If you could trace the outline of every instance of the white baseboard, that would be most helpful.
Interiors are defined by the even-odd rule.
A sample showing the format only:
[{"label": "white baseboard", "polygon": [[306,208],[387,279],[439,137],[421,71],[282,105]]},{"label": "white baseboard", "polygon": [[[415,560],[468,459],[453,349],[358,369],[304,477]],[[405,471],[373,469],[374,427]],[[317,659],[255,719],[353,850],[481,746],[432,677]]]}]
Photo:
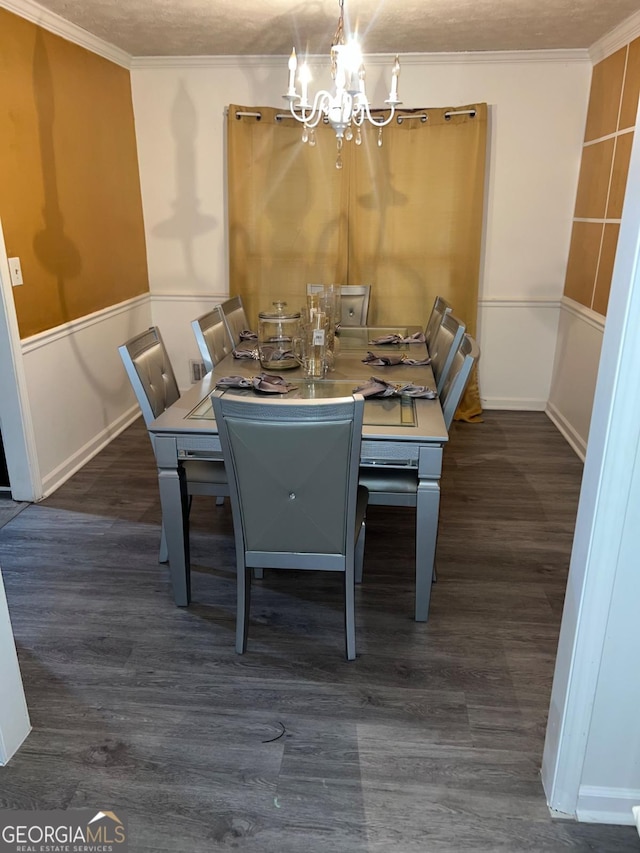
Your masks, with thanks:
[{"label": "white baseboard", "polygon": [[636,821],[632,810],[634,806],[640,805],[640,790],[609,788],[590,786],[580,786],[576,814],[579,821],[583,822],[622,825],[635,825]]},{"label": "white baseboard", "polygon": [[546,406],[545,410],[547,415],[583,462],[584,462],[586,454],[586,443],[566,419],[550,401]]},{"label": "white baseboard", "polygon": [[481,402],[483,409],[490,410],[538,411],[544,411],[548,402],[542,399],[528,398],[512,398],[490,397],[482,397]]},{"label": "white baseboard", "polygon": [[137,404],[103,430],[43,479],[42,486],[44,499],[53,493],[64,483],[111,442],[116,437],[132,424],[140,415],[140,409]]}]

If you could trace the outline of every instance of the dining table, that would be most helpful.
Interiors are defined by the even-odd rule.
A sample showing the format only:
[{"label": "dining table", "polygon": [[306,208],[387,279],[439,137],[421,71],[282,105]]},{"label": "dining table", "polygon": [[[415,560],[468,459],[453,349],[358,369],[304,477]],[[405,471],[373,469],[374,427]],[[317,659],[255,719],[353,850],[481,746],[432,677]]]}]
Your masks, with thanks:
[{"label": "dining table", "polygon": [[[416,515],[415,620],[427,622],[437,536],[443,449],[449,438],[439,401],[398,393],[388,397],[366,397],[361,445],[361,467],[414,469],[417,475]],[[255,342],[244,343],[243,359],[229,354],[150,424],[149,431],[157,460],[160,499],[174,600],[177,606],[188,606],[191,596],[188,520],[189,504],[182,462],[186,460],[222,460],[222,451],[210,398],[220,379],[232,376],[250,379],[265,372],[259,364]],[[375,377],[399,389],[408,384],[436,388],[429,364],[401,364],[374,366],[364,361],[368,356],[403,355],[415,361],[425,360],[428,354],[424,342],[371,343],[392,334],[404,341],[420,329],[409,326],[345,327],[338,332],[333,369],[320,379],[307,379],[302,367],[282,371],[280,375],[292,387],[287,393],[287,397],[323,398],[349,395]],[[260,394],[252,388],[225,393]]]}]

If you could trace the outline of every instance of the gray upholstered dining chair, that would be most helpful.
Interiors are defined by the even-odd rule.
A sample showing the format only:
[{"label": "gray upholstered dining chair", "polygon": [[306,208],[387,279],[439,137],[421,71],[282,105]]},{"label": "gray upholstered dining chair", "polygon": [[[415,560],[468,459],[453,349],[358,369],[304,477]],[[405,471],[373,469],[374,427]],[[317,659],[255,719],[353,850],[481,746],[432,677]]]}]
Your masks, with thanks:
[{"label": "gray upholstered dining chair", "polygon": [[465,334],[454,352],[451,367],[439,397],[447,430],[450,428],[456,411],[468,384],[473,367],[478,362],[480,355],[480,350],[476,340],[469,335]]},{"label": "gray upholstered dining chair", "polygon": [[221,306],[217,305],[210,311],[193,320],[191,324],[206,371],[210,372],[214,366],[233,350],[233,345],[225,321]]},{"label": "gray upholstered dining chair", "polygon": [[348,660],[355,659],[355,580],[361,579],[365,537],[364,522],[368,490],[358,485],[358,475],[364,402],[360,394],[342,398],[314,399],[269,399],[237,395],[217,390],[211,396],[229,479],[236,546],[237,585],[236,652],[245,653],[248,634],[252,567],[334,571],[342,573],[344,578],[346,654]]},{"label": "gray upholstered dining chair", "polygon": [[[360,484],[367,488],[369,495],[368,501],[370,505],[417,507],[417,501],[419,482],[417,468],[372,467],[361,466],[360,471]],[[468,383],[472,369],[480,357],[480,350],[474,339],[464,334],[453,353],[452,366],[440,398],[446,429],[450,429],[454,415]],[[421,565],[425,559],[421,552],[421,543],[420,530],[425,524],[425,518],[416,516],[416,565]],[[435,541],[429,545],[435,549]]]},{"label": "gray upholstered dining chair", "polygon": [[451,313],[445,313],[433,339],[429,352],[431,359],[431,365],[436,383],[436,391],[440,394],[448,377],[455,353],[462,341],[466,328],[464,323]]},{"label": "gray upholstered dining chair", "polygon": [[[366,326],[369,308],[371,285],[340,285],[341,303],[341,325],[346,326]],[[307,293],[323,292],[324,284],[307,284]]]},{"label": "gray upholstered dining chair", "polygon": [[220,308],[222,312],[232,344],[234,349],[240,344],[240,333],[250,328],[248,323],[241,296],[232,297],[220,304]]},{"label": "gray upholstered dining chair", "polygon": [[425,340],[428,351],[429,351],[435,336],[442,322],[443,317],[448,313],[452,313],[452,307],[445,299],[440,296],[436,296],[425,330]]},{"label": "gray upholstered dining chair", "polygon": [[[174,372],[158,327],[152,327],[130,339],[118,348],[123,363],[147,426],[171,405],[179,399],[180,395]],[[193,495],[209,495],[217,497],[220,504],[230,492],[223,460],[185,460],[181,463],[186,477],[186,484],[189,501]],[[166,563],[168,556],[165,533],[163,524],[159,560]]]}]

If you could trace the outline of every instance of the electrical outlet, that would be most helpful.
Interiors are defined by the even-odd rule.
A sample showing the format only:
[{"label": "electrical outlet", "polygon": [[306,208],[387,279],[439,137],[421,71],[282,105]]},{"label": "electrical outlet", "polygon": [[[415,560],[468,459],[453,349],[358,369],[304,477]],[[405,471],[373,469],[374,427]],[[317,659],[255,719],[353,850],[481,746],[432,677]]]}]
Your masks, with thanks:
[{"label": "electrical outlet", "polygon": [[191,380],[192,384],[200,381],[206,374],[206,369],[203,361],[189,360]]},{"label": "electrical outlet", "polygon": [[13,258],[8,258],[11,282],[14,287],[19,286],[24,284],[21,268],[20,260],[17,256]]}]

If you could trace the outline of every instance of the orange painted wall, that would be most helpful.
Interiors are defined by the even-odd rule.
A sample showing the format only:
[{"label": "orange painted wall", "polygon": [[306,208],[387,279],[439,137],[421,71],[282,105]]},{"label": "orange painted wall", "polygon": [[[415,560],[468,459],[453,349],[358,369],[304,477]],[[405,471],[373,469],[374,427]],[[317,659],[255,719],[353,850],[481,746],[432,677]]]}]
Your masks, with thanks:
[{"label": "orange painted wall", "polygon": [[640,37],[594,66],[591,87],[581,166],[564,294],[600,314],[606,315],[624,198],[640,88]]},{"label": "orange painted wall", "polygon": [[149,285],[129,71],[0,8],[0,212],[8,255],[20,257],[25,285],[13,290],[21,338],[27,337],[149,291]]}]

